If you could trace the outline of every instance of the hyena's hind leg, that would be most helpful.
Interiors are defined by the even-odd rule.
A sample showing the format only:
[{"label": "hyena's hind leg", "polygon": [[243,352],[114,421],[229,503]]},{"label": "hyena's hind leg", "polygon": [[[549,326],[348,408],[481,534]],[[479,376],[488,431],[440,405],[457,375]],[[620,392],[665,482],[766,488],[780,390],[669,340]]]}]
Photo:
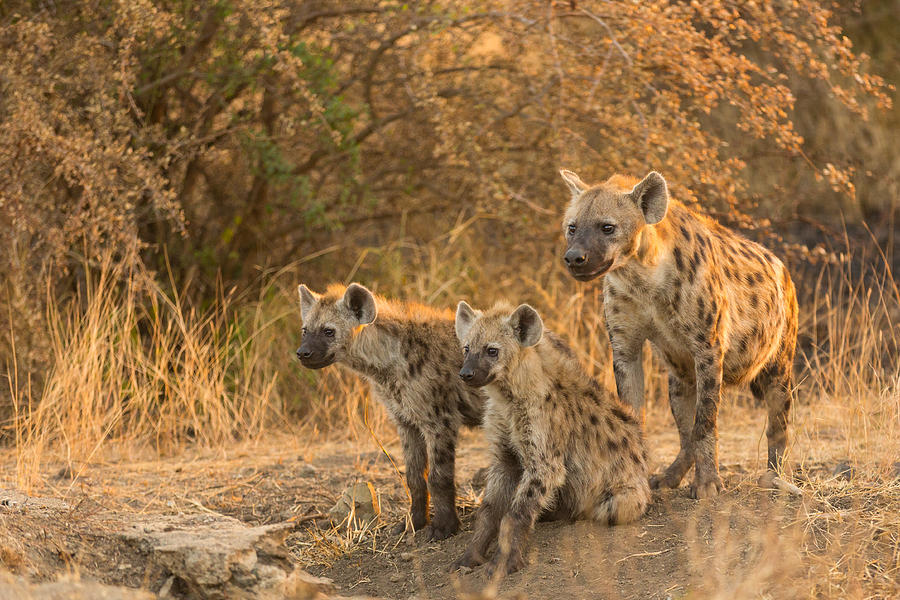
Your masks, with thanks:
[{"label": "hyena's hind leg", "polygon": [[[425,476],[428,464],[425,438],[418,428],[408,423],[398,421],[397,426],[403,449],[406,479],[407,484],[411,498],[411,521],[415,532],[425,527],[428,521],[428,512],[429,494]],[[406,530],[406,524],[405,519],[395,527],[392,533],[398,535]]]},{"label": "hyena's hind leg", "polygon": [[794,290],[789,277],[785,270],[784,281],[786,297],[785,325],[777,352],[771,360],[750,383],[750,388],[756,399],[765,402],[768,414],[767,434],[768,448],[768,471],[760,478],[760,484],[767,488],[776,482],[774,476],[784,471],[785,452],[788,439],[787,431],[793,399],[793,380],[792,376],[798,326],[798,307]]},{"label": "hyena's hind leg", "polygon": [[792,402],[792,361],[788,361],[785,357],[781,357],[761,371],[750,383],[751,391],[757,399],[765,403],[768,413],[768,423],[766,431],[768,444],[768,458],[767,465],[769,471],[780,472],[784,466],[784,456],[788,437],[787,430]]},{"label": "hyena's hind leg", "polygon": [[439,435],[428,435],[426,439],[426,446],[428,455],[429,469],[427,482],[434,510],[432,521],[424,528],[424,540],[429,541],[443,540],[455,534],[459,530],[460,524],[456,508],[455,463],[455,456],[457,437],[457,431],[448,428]]},{"label": "hyena's hind leg", "polygon": [[650,499],[650,489],[644,481],[643,485],[639,484],[633,486],[619,487],[604,494],[592,511],[591,518],[596,522],[610,525],[619,525],[633,522],[639,518],[646,512]]}]

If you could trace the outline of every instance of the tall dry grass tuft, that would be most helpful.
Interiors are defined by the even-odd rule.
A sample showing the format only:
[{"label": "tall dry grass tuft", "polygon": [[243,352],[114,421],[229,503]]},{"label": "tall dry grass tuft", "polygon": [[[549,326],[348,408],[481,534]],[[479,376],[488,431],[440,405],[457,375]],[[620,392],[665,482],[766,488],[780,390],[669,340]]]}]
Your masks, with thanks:
[{"label": "tall dry grass tuft", "polygon": [[275,342],[284,332],[276,326],[287,314],[272,311],[266,299],[273,290],[264,288],[256,300],[221,291],[210,305],[202,310],[186,304],[179,293],[169,294],[142,270],[119,270],[107,260],[94,269],[88,269],[84,287],[73,298],[62,302],[51,299],[46,321],[51,350],[50,369],[39,397],[33,397],[31,388],[15,380],[10,381],[15,410],[12,421],[18,461],[17,478],[26,488],[44,461],[61,459],[72,465],[91,460],[109,442],[167,453],[188,442],[204,445],[216,445],[238,438],[259,436],[271,423],[283,421],[284,404],[275,392],[282,372]]},{"label": "tall dry grass tuft", "polygon": [[900,306],[900,288],[883,256],[878,256],[873,260],[857,259],[824,267],[807,294],[801,308],[801,337],[798,355],[799,366],[795,370],[799,403],[808,405],[812,411],[808,419],[794,419],[802,448],[816,448],[816,459],[822,460],[822,449],[829,448],[836,458],[865,464],[884,476],[893,472],[900,454]]}]

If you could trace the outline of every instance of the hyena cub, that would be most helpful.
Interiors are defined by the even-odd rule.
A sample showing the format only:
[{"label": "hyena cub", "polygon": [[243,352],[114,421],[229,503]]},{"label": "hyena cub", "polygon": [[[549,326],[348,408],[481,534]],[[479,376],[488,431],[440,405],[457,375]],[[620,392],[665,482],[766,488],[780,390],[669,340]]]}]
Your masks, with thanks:
[{"label": "hyena cub", "polygon": [[615,175],[600,185],[587,186],[574,172],[562,170],[561,174],[573,195],[563,222],[568,246],[563,259],[575,280],[587,281],[603,275],[604,309],[613,355],[615,377],[620,398],[641,415],[644,397],[641,351],[645,340],[649,340],[669,367],[669,403],[680,437],[682,449],[663,474],[652,478],[651,487],[677,487],[691,466],[696,467],[690,493],[693,498],[711,497],[721,490],[717,451],[717,412],[722,384],[749,384],[754,395],[766,403],[768,410],[768,471],[760,482],[770,481],[783,461],[791,399],[791,383],[798,322],[798,307],[794,287],[785,265],[768,250],[669,198],[665,179],[654,171],[640,181]]},{"label": "hyena cub", "polygon": [[485,387],[488,397],[484,423],[493,454],[483,501],[478,511],[473,538],[463,556],[453,565],[471,567],[484,563],[489,546],[496,539],[499,546],[488,569],[500,576],[524,566],[524,544],[537,519],[590,519],[610,525],[630,522],[644,514],[650,498],[641,427],[628,409],[586,373],[565,343],[552,332],[544,331],[541,318],[534,309],[524,303],[514,310],[501,304],[483,313],[460,301],[456,316],[456,333],[464,347],[465,362],[458,376],[472,388]]},{"label": "hyena cub", "polygon": [[[392,302],[375,296],[365,287],[354,283],[347,287],[331,285],[324,295],[315,294],[303,285],[299,286],[303,327],[302,343],[296,354],[305,367],[319,369],[337,362],[366,377],[370,382],[372,394],[384,403],[400,434],[406,468],[406,478],[411,496],[411,520],[415,530],[425,529],[425,540],[440,540],[452,535],[459,530],[455,488],[455,451],[460,425],[477,426],[481,424],[485,400],[479,391],[465,385],[458,377],[461,361],[455,336],[453,313],[411,303]],[[429,491],[434,502],[434,517],[428,523],[428,501]]]}]

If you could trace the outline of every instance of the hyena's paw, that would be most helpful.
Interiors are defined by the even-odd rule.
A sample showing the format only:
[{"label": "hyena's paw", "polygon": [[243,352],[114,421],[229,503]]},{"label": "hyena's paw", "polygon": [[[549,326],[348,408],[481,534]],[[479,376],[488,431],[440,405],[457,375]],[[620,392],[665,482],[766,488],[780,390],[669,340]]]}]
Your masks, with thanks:
[{"label": "hyena's paw", "polygon": [[415,532],[419,531],[425,528],[427,524],[427,519],[424,513],[417,514],[414,512],[410,514],[410,519],[405,518],[392,527],[390,531],[391,535],[397,536],[409,531],[409,525],[412,524],[412,531]]},{"label": "hyena's paw", "polygon": [[656,474],[650,477],[649,482],[649,487],[654,490],[666,488],[673,489],[677,488],[681,483],[682,479],[681,477],[677,477],[667,472]]},{"label": "hyena's paw", "polygon": [[440,520],[436,519],[424,527],[422,537],[424,541],[437,541],[447,539],[459,531],[460,523],[458,518],[455,514],[452,519],[448,519]]},{"label": "hyena's paw", "polygon": [[693,499],[702,499],[716,497],[724,488],[723,483],[718,474],[714,473],[704,477],[696,476],[690,487],[690,497]]},{"label": "hyena's paw", "polygon": [[650,489],[656,489],[667,488],[674,489],[679,487],[685,475],[694,463],[693,457],[689,450],[682,449],[672,463],[667,467],[663,473],[652,476],[649,481]]},{"label": "hyena's paw", "polygon": [[407,523],[406,519],[403,519],[390,529],[390,536],[398,536],[406,532],[407,527]]},{"label": "hyena's paw", "polygon": [[498,550],[486,568],[486,575],[488,579],[494,579],[499,580],[509,574],[514,573],[523,568],[526,564],[524,556],[520,550],[514,550],[505,555]]},{"label": "hyena's paw", "polygon": [[483,564],[485,561],[484,557],[474,552],[467,550],[462,557],[451,563],[449,570],[451,572],[457,571],[462,568],[473,569]]}]

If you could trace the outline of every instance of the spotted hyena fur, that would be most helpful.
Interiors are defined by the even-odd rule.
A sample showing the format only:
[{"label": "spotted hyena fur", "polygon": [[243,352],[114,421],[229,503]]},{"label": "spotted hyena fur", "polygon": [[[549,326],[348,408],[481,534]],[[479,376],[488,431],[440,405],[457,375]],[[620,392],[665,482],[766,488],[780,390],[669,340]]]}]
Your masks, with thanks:
[{"label": "spotted hyena fur", "polygon": [[[440,311],[418,304],[394,302],[377,297],[359,283],[347,286],[331,286],[325,294],[316,295],[303,285],[299,286],[303,324],[303,339],[297,354],[304,366],[317,369],[337,362],[364,376],[370,382],[372,394],[385,405],[400,434],[406,468],[406,479],[411,497],[411,519],[414,530],[424,529],[426,541],[450,537],[459,530],[454,479],[456,446],[460,425],[477,426],[481,424],[485,401],[483,393],[465,385],[457,374],[462,363],[454,330],[454,317],[451,311]],[[428,521],[428,503],[429,491],[434,503],[434,517]]]},{"label": "spotted hyena fur", "polygon": [[604,275],[604,311],[613,353],[614,370],[619,397],[642,417],[644,396],[641,354],[644,341],[649,339],[668,366],[670,407],[680,435],[681,449],[675,460],[663,473],[652,478],[651,487],[677,487],[690,467],[696,467],[690,496],[700,498],[717,494],[723,486],[718,473],[717,414],[722,384],[749,384],[752,391],[768,408],[768,466],[771,473],[782,466],[791,401],[792,369],[797,334],[798,308],[794,287],[786,267],[770,251],[669,198],[665,179],[654,171],[640,181],[615,175],[600,185],[589,186],[571,171],[560,171],[573,196],[563,221],[567,243],[565,261],[573,277],[582,282]]},{"label": "spotted hyena fur", "polygon": [[472,387],[484,387],[488,395],[484,426],[491,445],[492,456],[484,499],[478,511],[474,535],[465,553],[453,566],[477,566],[485,561],[489,546],[496,540],[499,547],[488,569],[501,575],[519,569],[524,563],[524,546],[536,519],[590,519],[609,525],[627,523],[639,518],[645,511],[650,498],[645,454],[640,426],[630,410],[619,403],[615,395],[588,376],[566,344],[552,332],[544,331],[540,315],[525,303],[514,310],[502,304],[481,314],[462,301],[457,308],[456,327],[466,358],[459,376]]}]

